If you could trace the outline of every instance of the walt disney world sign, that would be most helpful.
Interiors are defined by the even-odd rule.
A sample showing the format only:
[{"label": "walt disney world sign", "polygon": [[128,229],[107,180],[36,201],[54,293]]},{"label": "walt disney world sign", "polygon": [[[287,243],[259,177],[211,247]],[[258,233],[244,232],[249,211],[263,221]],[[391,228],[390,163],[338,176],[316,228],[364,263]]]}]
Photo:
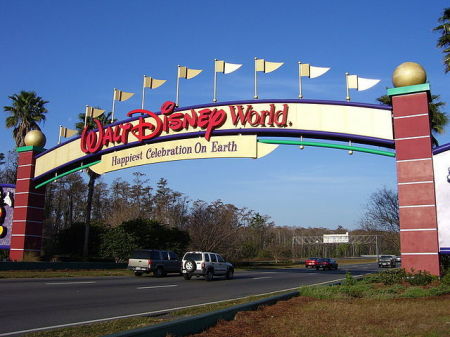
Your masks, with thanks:
[{"label": "walt disney world sign", "polygon": [[95,120],[96,130],[84,129],[81,136],[41,153],[36,159],[35,179],[42,180],[76,166],[88,166],[95,172],[101,174],[112,171],[140,165],[177,160],[215,158],[261,158],[271,152],[278,146],[259,142],[257,137],[299,137],[320,138],[355,142],[393,148],[393,137],[391,111],[389,107],[379,105],[329,101],[301,100],[260,100],[256,101],[229,102],[181,108],[176,108],[176,103],[168,101],[163,104],[159,113],[141,109],[131,111],[127,114],[129,119],[104,126],[99,120]]}]

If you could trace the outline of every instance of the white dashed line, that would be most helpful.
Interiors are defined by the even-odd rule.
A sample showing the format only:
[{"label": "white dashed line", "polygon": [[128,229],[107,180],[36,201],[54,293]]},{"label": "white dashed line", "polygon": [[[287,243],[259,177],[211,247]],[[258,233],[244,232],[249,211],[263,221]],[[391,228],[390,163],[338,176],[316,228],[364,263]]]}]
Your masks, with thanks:
[{"label": "white dashed line", "polygon": [[264,277],[256,277],[251,279],[255,280],[264,279],[269,279],[273,277],[266,276]]},{"label": "white dashed line", "polygon": [[97,282],[95,281],[80,281],[78,282],[48,282],[44,284],[49,285],[65,285],[82,284],[92,284]]},{"label": "white dashed line", "polygon": [[161,286],[154,286],[140,287],[135,288],[137,289],[148,289],[163,288],[173,287],[177,287],[179,285],[165,285]]}]

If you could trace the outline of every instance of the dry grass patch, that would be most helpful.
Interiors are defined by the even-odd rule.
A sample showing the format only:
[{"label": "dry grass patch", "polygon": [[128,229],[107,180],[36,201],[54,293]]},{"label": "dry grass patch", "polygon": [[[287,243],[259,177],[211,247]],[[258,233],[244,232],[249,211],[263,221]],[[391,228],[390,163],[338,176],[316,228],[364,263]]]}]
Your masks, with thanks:
[{"label": "dry grass patch", "polygon": [[325,336],[335,337],[340,336],[350,337],[411,336],[448,337],[450,332],[450,294],[439,297],[412,299],[393,299],[387,300],[365,299],[334,299],[322,300],[306,297],[299,297],[251,312],[242,312],[237,315],[234,321],[223,322],[205,332],[191,336],[214,337],[266,337],[281,336],[285,337],[296,336],[320,337]]}]

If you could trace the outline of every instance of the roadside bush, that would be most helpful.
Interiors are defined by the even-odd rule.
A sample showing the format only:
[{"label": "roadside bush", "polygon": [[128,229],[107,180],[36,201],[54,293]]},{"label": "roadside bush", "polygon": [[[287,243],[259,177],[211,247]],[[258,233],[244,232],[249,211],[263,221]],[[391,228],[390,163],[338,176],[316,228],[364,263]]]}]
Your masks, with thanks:
[{"label": "roadside bush", "polygon": [[371,289],[372,290],[370,285],[364,284],[355,284],[351,285],[344,285],[340,287],[340,291],[348,297],[354,298],[358,298],[369,297],[372,293]]},{"label": "roadside bush", "polygon": [[344,279],[343,283],[345,286],[350,286],[355,285],[357,281],[351,274],[352,273],[347,272],[345,276],[345,281]]},{"label": "roadside bush", "polygon": [[341,291],[340,286],[305,286],[307,287],[302,287],[299,292],[301,296],[311,297],[321,299],[327,299],[341,297]]},{"label": "roadside bush", "polygon": [[416,298],[430,296],[429,291],[420,287],[409,287],[405,289],[405,290],[401,296],[401,297],[412,298]]},{"label": "roadside bush", "polygon": [[418,273],[414,273],[412,274],[408,273],[405,280],[410,284],[416,286],[424,286],[429,284],[434,280],[437,278],[435,277],[428,272],[426,271],[419,271]]},{"label": "roadside bush", "polygon": [[438,287],[432,288],[430,290],[430,295],[433,296],[440,296],[450,294],[450,285],[441,283]]},{"label": "roadside bush", "polygon": [[392,285],[398,283],[400,283],[406,279],[407,274],[404,269],[395,269],[393,270],[385,271],[378,274],[379,277],[378,280],[385,285]]},{"label": "roadside bush", "polygon": [[450,273],[448,273],[441,278],[441,283],[446,285],[450,285]]}]

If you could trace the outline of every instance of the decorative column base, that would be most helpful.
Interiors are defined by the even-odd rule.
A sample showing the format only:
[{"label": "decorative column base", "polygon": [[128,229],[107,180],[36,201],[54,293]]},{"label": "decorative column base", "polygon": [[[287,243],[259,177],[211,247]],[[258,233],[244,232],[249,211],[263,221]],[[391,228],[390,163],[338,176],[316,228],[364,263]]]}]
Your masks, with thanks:
[{"label": "decorative column base", "polygon": [[20,147],[15,150],[19,153],[16,186],[13,221],[10,252],[10,259],[13,261],[22,261],[39,257],[41,252],[45,197],[45,187],[36,189],[32,179],[34,176],[35,160],[34,158],[36,154],[41,152],[45,149],[31,146]]}]

